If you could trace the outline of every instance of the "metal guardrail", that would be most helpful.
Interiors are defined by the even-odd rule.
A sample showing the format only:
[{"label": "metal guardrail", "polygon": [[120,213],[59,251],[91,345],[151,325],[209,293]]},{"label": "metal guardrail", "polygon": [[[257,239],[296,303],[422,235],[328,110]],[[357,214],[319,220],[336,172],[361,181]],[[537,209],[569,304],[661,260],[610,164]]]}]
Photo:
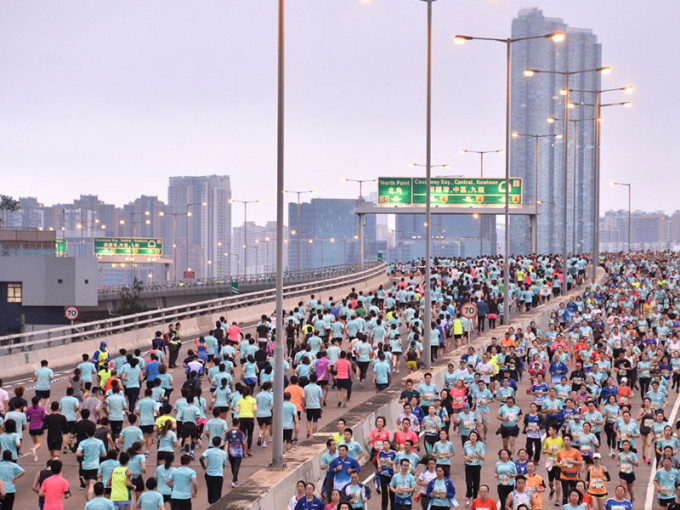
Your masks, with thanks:
[{"label": "metal guardrail", "polygon": [[[170,322],[180,322],[185,319],[208,314],[219,314],[235,309],[270,302],[275,299],[276,288],[267,290],[220,298],[144,312],[136,314],[67,326],[4,336],[0,337],[0,354],[10,354],[100,338],[104,338],[113,334],[159,325],[165,325]],[[323,280],[312,281],[284,287],[284,298],[288,298],[329,291],[335,288],[368,280],[387,272],[384,262],[371,267],[360,270],[358,266],[354,266],[355,271],[344,275]]]},{"label": "metal guardrail", "polygon": [[[228,278],[223,277],[144,284],[141,290],[141,297],[145,297],[146,292],[155,294],[159,291],[178,290],[197,288],[217,288],[230,286],[232,281],[245,286],[252,284],[275,283],[276,272]],[[343,264],[298,271],[288,271],[284,273],[284,282],[301,282],[350,273],[356,270],[358,264]],[[128,285],[102,287],[98,291],[99,296],[108,299],[118,295],[122,289],[131,287]],[[380,264],[380,262],[372,261],[364,263],[366,267],[372,267]]]}]

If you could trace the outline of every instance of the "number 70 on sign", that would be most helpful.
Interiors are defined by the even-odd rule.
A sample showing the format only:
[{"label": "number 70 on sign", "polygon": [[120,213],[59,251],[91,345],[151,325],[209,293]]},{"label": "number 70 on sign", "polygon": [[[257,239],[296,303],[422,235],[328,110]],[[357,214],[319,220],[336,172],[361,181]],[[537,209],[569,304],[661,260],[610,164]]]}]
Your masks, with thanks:
[{"label": "number 70 on sign", "polygon": [[477,313],[477,307],[475,303],[469,302],[464,304],[463,304],[461,308],[461,315],[466,318],[469,319],[476,317]]}]

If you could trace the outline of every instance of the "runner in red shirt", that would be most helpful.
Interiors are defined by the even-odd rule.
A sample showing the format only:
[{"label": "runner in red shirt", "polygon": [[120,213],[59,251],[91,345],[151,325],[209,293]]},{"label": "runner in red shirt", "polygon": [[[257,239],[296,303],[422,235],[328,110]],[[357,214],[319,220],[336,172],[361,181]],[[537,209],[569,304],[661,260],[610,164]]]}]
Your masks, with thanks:
[{"label": "runner in red shirt", "polygon": [[404,449],[404,444],[407,440],[411,440],[413,443],[415,448],[419,450],[418,441],[418,435],[414,431],[410,429],[411,424],[409,418],[403,418],[401,424],[402,430],[395,432],[394,436],[394,440],[397,446],[400,451]]},{"label": "runner in red shirt", "polygon": [[489,487],[486,485],[480,485],[478,493],[479,497],[473,500],[471,506],[471,510],[497,510],[497,504],[495,500],[489,497]]}]

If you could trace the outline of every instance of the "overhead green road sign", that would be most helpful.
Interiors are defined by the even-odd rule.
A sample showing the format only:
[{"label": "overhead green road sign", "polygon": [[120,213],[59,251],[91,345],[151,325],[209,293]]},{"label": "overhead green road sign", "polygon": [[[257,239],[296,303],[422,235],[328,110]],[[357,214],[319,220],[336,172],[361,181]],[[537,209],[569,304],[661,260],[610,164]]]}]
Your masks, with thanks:
[{"label": "overhead green road sign", "polygon": [[[503,206],[505,202],[505,178],[457,178],[437,177],[431,179],[431,204],[439,206]],[[378,182],[378,205],[424,205],[426,201],[426,178],[380,178]],[[509,191],[510,205],[522,205],[522,178],[511,178]]]},{"label": "overhead green road sign", "polygon": [[141,238],[137,237],[131,238],[116,237],[112,238],[102,237],[94,238],[94,255],[154,255],[159,256],[163,254],[162,243],[162,239],[158,238]]},{"label": "overhead green road sign", "polygon": [[63,257],[67,256],[68,251],[67,244],[67,239],[56,239],[55,244],[55,255],[58,257]]},{"label": "overhead green road sign", "polygon": [[[505,205],[505,179],[499,178],[438,178],[431,179],[431,204],[436,205]],[[426,180],[422,178],[413,178],[413,204],[426,204]],[[510,178],[510,205],[522,205],[522,178]]]},{"label": "overhead green road sign", "polygon": [[412,197],[412,190],[413,178],[379,178],[378,183],[378,205],[391,205],[410,204]]}]

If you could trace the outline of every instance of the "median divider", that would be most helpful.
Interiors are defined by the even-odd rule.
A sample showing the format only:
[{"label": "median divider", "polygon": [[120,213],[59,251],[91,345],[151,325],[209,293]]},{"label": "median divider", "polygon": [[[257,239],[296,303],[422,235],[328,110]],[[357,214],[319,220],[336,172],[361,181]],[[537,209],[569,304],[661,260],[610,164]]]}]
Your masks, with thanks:
[{"label": "median divider", "polygon": [[[294,493],[297,480],[314,481],[319,494],[324,474],[320,467],[320,460],[326,449],[326,442],[336,431],[335,423],[329,423],[310,438],[303,440],[294,448],[284,455],[285,467],[281,469],[265,468],[258,471],[223,498],[210,506],[208,510],[276,510],[286,508]],[[410,376],[417,386],[423,378],[425,371],[420,370],[408,376],[400,374],[387,389],[356,406],[347,409],[343,416],[347,421],[347,426],[353,428],[355,440],[361,443],[366,451],[370,452],[368,441],[369,431],[375,427],[375,419],[379,416],[385,417],[389,429],[393,430],[397,419],[403,410],[398,401],[401,393],[404,389],[403,380]],[[551,313],[563,302],[567,302],[571,297],[581,294],[586,288],[582,285],[563,296],[551,299],[547,304],[531,311],[516,315],[508,327],[521,328],[524,332],[532,321],[544,331]],[[449,362],[457,361],[472,345],[477,351],[489,344],[492,337],[505,330],[505,326],[500,326],[493,331],[489,331],[466,344],[439,358],[430,371],[434,383],[439,388],[443,388],[444,376]],[[606,278],[606,273],[603,268],[598,268],[597,283],[601,284]]]}]

